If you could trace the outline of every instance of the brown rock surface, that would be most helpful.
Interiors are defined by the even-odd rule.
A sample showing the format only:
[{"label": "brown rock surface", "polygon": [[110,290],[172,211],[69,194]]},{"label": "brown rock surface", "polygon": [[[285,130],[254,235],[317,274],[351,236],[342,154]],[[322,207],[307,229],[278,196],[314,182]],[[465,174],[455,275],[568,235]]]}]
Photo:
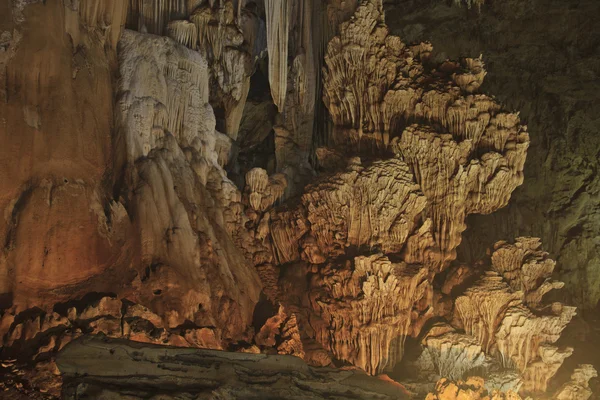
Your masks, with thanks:
[{"label": "brown rock surface", "polygon": [[[441,378],[428,399],[519,399],[515,393],[542,395],[573,350],[558,340],[576,309],[550,300],[549,292],[564,285],[552,279],[555,264],[541,248],[540,239],[527,237],[496,243],[488,258],[475,263],[455,262],[468,215],[492,213],[505,205],[522,181],[529,136],[517,113],[507,112],[495,98],[479,93],[486,75],[483,57],[434,63],[431,43],[409,45],[389,32],[381,0],[233,1],[86,1],[11,2],[9,18],[0,17],[0,177],[0,298],[2,358],[12,365],[37,364],[41,373],[23,372],[28,391],[61,386],[53,364],[57,352],[65,381],[63,397],[147,397],[170,381],[169,397],[200,395],[229,399],[239,390],[252,399],[265,393],[292,398],[344,397],[405,398],[405,387],[390,380],[404,367],[419,375],[413,395],[425,394]],[[589,396],[593,367],[581,366],[556,394],[561,400]],[[239,354],[156,348],[149,344],[235,351]],[[93,335],[129,340],[147,345],[89,339]],[[311,365],[345,367],[333,370],[307,367]],[[115,361],[124,368],[113,372]]]},{"label": "brown rock surface", "polygon": [[[378,399],[387,400],[408,398],[400,385],[370,376],[359,370],[347,371],[336,369],[310,367],[297,357],[277,355],[269,356],[263,354],[231,353],[208,350],[168,348],[114,340],[102,341],[94,338],[71,343],[59,357],[58,365],[65,378],[63,399],[74,399],[83,396],[91,398],[118,399],[126,398],[139,399],[157,395],[164,399],[172,399],[190,397],[228,399],[324,399],[331,398]],[[138,371],[137,377],[132,378],[128,373],[133,370]],[[114,363],[124,366],[118,371],[114,370]]]}]

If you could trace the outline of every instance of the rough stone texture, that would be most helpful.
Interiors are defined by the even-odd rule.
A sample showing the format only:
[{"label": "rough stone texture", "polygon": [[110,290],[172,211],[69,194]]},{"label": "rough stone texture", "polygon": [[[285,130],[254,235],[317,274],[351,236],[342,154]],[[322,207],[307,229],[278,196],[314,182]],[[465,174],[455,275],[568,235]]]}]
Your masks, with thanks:
[{"label": "rough stone texture", "polygon": [[[546,249],[557,261],[554,275],[565,284],[559,299],[578,307],[579,320],[565,334],[575,350],[569,365],[571,370],[579,363],[591,363],[600,367],[600,353],[590,350],[589,344],[598,341],[597,305],[600,298],[600,276],[598,208],[599,179],[597,173],[600,144],[597,133],[600,128],[598,103],[600,64],[598,56],[599,32],[594,27],[600,23],[600,2],[584,0],[564,2],[551,0],[487,2],[478,9],[457,8],[436,0],[414,1],[385,1],[387,21],[393,32],[409,42],[429,40],[439,52],[432,59],[437,62],[450,58],[483,56],[488,73],[481,89],[493,95],[511,110],[520,110],[520,117],[526,121],[531,132],[531,146],[525,167],[524,184],[516,190],[508,206],[489,216],[472,216],[468,218],[463,244],[459,249],[459,258],[465,261],[479,259],[490,244],[498,240],[524,235],[541,237]],[[564,370],[565,379],[571,373]]]},{"label": "rough stone texture", "polygon": [[[502,367],[515,368],[522,373],[523,383],[521,390],[527,393],[546,392],[548,380],[554,376],[566,357],[572,354],[573,349],[554,346],[560,335],[575,314],[575,307],[564,306],[560,303],[544,304],[529,301],[529,293],[539,292],[542,287],[561,287],[548,280],[539,279],[537,266],[545,264],[525,257],[523,252],[534,250],[534,255],[544,256],[537,248],[539,244],[535,238],[519,238],[514,245],[501,242],[496,244],[496,249],[491,258],[493,271],[488,271],[462,294],[456,301],[456,311],[467,334],[475,336],[488,354],[497,354],[501,359]],[[501,277],[499,273],[506,275],[512,271],[519,271],[506,278]],[[536,279],[528,280],[528,271],[532,271]],[[551,260],[545,262],[551,265]]]},{"label": "rough stone texture", "polygon": [[540,237],[549,253],[557,259],[557,271],[571,302],[585,310],[594,310],[600,299],[600,276],[598,208],[599,180],[597,172],[600,142],[596,133],[600,129],[599,86],[600,62],[597,49],[600,44],[600,33],[594,27],[600,23],[600,3],[593,0],[568,1],[538,0],[523,2],[516,0],[488,2],[479,8],[470,11],[436,0],[414,1],[388,0],[386,4],[387,19],[392,31],[408,42],[428,40],[441,52],[434,55],[435,62],[450,58],[483,56],[488,73],[481,89],[495,96],[510,109],[519,110],[521,118],[526,121],[532,134],[531,148],[525,167],[525,182],[516,192],[508,207],[488,217],[474,216],[469,219],[462,255],[465,260],[479,258],[490,244],[501,239],[525,235]]},{"label": "rough stone texture", "polygon": [[[577,369],[570,383],[549,380],[574,367],[564,362],[573,350],[559,338],[576,311],[545,294],[563,285],[551,279],[556,264],[541,250],[539,238],[519,237],[514,243],[498,242],[483,261],[455,262],[468,214],[489,214],[507,205],[513,190],[522,183],[529,136],[518,114],[506,111],[498,99],[479,93],[486,85],[485,55],[438,62],[431,42],[412,44],[389,32],[381,0],[341,1],[130,0],[126,18],[123,2],[49,0],[38,4],[12,3],[0,32],[3,130],[9,149],[0,196],[5,225],[0,225],[1,319],[2,358],[16,375],[24,366],[38,364],[40,373],[24,372],[25,390],[61,387],[54,363],[56,352],[84,363],[86,368],[101,368],[100,374],[81,382],[66,363],[65,396],[149,396],[147,382],[171,382],[169,395],[184,397],[210,390],[204,397],[235,398],[232,390],[245,390],[247,396],[300,397],[366,397],[371,389],[337,378],[348,372],[310,369],[299,358],[311,365],[358,368],[373,376],[407,367],[420,375],[413,394],[426,394],[440,377],[462,379],[471,374],[485,374],[489,383],[476,379],[457,384],[440,380],[438,397],[504,398],[493,390],[518,390],[539,396],[560,386],[562,396],[588,395],[592,368]],[[166,365],[166,359],[196,350],[160,350],[117,352],[138,375],[130,379],[127,368],[115,374],[107,365],[90,365],[90,358],[112,357],[118,350],[68,344],[91,334],[164,345],[238,351],[238,355],[219,353],[213,370],[205,364]],[[267,356],[254,353],[294,355],[289,369],[256,368]],[[397,397],[406,393],[386,375],[381,376]],[[70,111],[52,114],[58,98]],[[230,360],[251,360],[251,369]],[[38,74],[22,72],[27,61]],[[49,23],[49,39],[38,31]],[[151,375],[151,379],[139,370],[142,361]],[[47,53],[34,51],[39,41]],[[254,382],[266,389],[255,394]],[[194,385],[184,378],[196,374]],[[22,161],[13,156],[23,149]]]},{"label": "rough stone texture", "polygon": [[507,204],[511,192],[522,183],[522,171],[529,140],[525,127],[520,125],[518,115],[506,112],[491,98],[485,95],[472,95],[456,77],[461,70],[459,65],[447,62],[439,66],[437,70],[426,71],[423,62],[430,56],[430,48],[426,45],[407,47],[398,36],[390,35],[384,21],[383,11],[378,2],[363,2],[358,8],[353,19],[340,25],[340,34],[330,41],[325,58],[324,83],[324,101],[331,114],[334,125],[333,139],[338,145],[370,152],[381,152],[391,143],[391,148],[408,164],[430,205],[428,216],[432,219],[434,237],[442,252],[443,264],[455,258],[455,250],[466,227],[464,220],[468,213],[489,213]]},{"label": "rough stone texture", "polygon": [[[27,315],[49,315],[61,303],[85,301],[87,294],[102,293],[128,298],[155,315],[154,324],[175,328],[190,323],[192,342],[219,347],[252,334],[249,328],[261,286],[258,276],[234,241],[244,241],[241,195],[221,167],[229,153],[230,139],[215,130],[215,117],[209,102],[209,70],[206,58],[167,38],[127,31],[120,35],[125,16],[115,2],[63,2],[56,0],[20,8],[16,5],[6,19],[19,22],[13,31],[21,37],[17,44],[11,43],[11,57],[2,59],[7,72],[4,83],[6,96],[1,104],[2,115],[3,160],[9,160],[9,152],[23,152],[15,162],[1,163],[3,217],[0,232],[4,246],[0,255],[3,319],[1,335],[8,345],[34,339],[39,332],[51,332],[54,326],[43,326]],[[121,316],[113,313],[108,320],[98,321],[92,313],[83,319],[90,323],[89,331],[122,335]],[[214,336],[197,335],[203,327],[211,327]],[[45,34],[38,33],[39,23],[48,27]],[[118,66],[119,80],[113,80]],[[31,52],[39,45],[44,51]],[[113,89],[117,100],[113,108]],[[35,67],[21,69],[24,64]]]},{"label": "rough stone texture", "polygon": [[[113,125],[112,74],[116,59],[115,48],[125,17],[125,10],[118,6],[120,2],[100,1],[96,10],[87,2],[81,2],[78,9],[60,1],[51,1],[44,4],[37,2],[15,2],[15,6],[2,12],[0,34],[4,38],[0,53],[0,206],[2,216],[0,220],[0,290],[3,308],[14,307],[18,312],[37,305],[61,301],[74,294],[107,289],[100,276],[112,275],[124,280],[121,267],[127,264],[128,252],[123,240],[129,225],[122,206],[110,201],[105,192],[105,180],[109,177],[112,156],[110,131]],[[118,232],[111,231],[113,223]]]},{"label": "rough stone texture", "polygon": [[434,392],[427,395],[426,400],[522,400],[519,395],[511,391],[504,393],[496,391],[489,393],[485,388],[483,379],[478,377],[472,377],[464,381],[460,380],[455,382],[445,379],[441,379],[437,384]]},{"label": "rough stone texture", "polygon": [[219,164],[219,132],[215,131],[215,119],[209,101],[207,63],[201,55],[175,43],[170,39],[125,31],[120,42],[120,72],[119,101],[122,139],[127,149],[126,175],[135,191],[130,199],[141,247],[138,272],[141,277],[135,296],[165,318],[172,328],[189,320],[200,326],[219,326],[227,337],[241,336],[249,324],[260,288],[257,275],[233,243],[235,227],[242,220],[236,220],[236,208],[240,207],[241,196]]},{"label": "rough stone texture", "polygon": [[466,373],[477,368],[485,368],[489,361],[483,351],[480,343],[473,336],[457,333],[453,327],[445,324],[439,324],[430,329],[423,340],[424,351],[417,361],[418,369],[424,373],[428,373],[437,377],[437,379],[427,378],[428,382],[434,382],[444,377],[453,380],[461,379]]},{"label": "rough stone texture", "polygon": [[562,386],[555,395],[556,400],[587,400],[592,396],[592,392],[589,386],[589,380],[598,376],[597,372],[592,365],[586,364],[580,366],[572,373],[571,380]]},{"label": "rough stone texture", "polygon": [[[187,398],[231,400],[238,399],[375,399],[387,400],[408,398],[400,385],[368,376],[361,371],[317,368],[310,367],[297,357],[287,356],[273,356],[188,349],[178,349],[144,345],[124,341],[85,339],[71,344],[62,352],[57,361],[59,367],[65,378],[65,387],[62,399],[138,399],[147,398],[176,399]],[[118,371],[114,370],[115,362],[122,366]]]}]

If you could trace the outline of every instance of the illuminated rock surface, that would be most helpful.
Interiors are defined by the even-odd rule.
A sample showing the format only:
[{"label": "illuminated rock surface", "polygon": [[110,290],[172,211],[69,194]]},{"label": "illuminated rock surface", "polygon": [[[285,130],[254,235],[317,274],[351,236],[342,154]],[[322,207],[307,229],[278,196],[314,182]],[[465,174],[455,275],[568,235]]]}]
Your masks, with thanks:
[{"label": "illuminated rock surface", "polygon": [[554,300],[563,283],[552,279],[556,264],[534,236],[496,243],[481,261],[456,260],[469,215],[492,213],[507,205],[514,190],[521,185],[530,136],[518,113],[507,111],[496,98],[480,93],[488,77],[482,56],[438,63],[431,43],[409,43],[390,33],[381,0],[231,1],[46,1],[12,2],[0,19],[0,207],[5,218],[0,219],[0,335],[6,392],[30,396],[74,398],[144,398],[151,395],[210,398],[347,398],[520,399],[519,395],[561,399],[590,398],[594,367],[565,362],[575,349],[560,336],[576,314],[575,308]]}]

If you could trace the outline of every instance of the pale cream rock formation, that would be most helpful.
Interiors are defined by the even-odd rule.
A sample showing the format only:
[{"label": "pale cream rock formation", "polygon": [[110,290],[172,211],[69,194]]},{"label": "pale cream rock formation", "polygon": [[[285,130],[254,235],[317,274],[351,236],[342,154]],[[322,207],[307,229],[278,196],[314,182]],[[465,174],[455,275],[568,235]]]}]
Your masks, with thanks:
[{"label": "pale cream rock formation", "polygon": [[[128,17],[128,26],[136,28],[139,32],[148,32],[160,35],[167,35],[186,47],[199,51],[207,62],[210,72],[211,104],[224,111],[224,125],[222,129],[231,139],[236,140],[249,87],[253,63],[252,57],[257,33],[258,17],[245,11],[243,20],[244,26],[241,26],[242,1],[237,2],[239,9],[235,8],[234,2],[230,0],[218,1],[199,1],[149,2],[130,0],[130,7]],[[250,36],[245,38],[244,33]]]},{"label": "pale cream rock formation", "polygon": [[[268,231],[262,236],[270,235],[274,258],[279,264],[304,259],[315,264],[323,263],[326,257],[336,257],[345,253],[347,247],[359,248],[363,246],[381,249],[386,252],[400,252],[415,227],[415,222],[425,207],[426,200],[419,191],[419,187],[412,181],[409,169],[401,160],[393,159],[378,161],[369,166],[363,166],[360,159],[352,159],[346,170],[308,186],[301,198],[299,207],[295,209],[274,210],[269,215]],[[267,178],[265,172],[256,173],[262,183],[256,187],[262,188]]]},{"label": "pale cream rock formation", "polygon": [[534,314],[524,305],[513,306],[507,310],[501,325],[496,335],[498,352],[501,354],[503,362],[507,365],[515,365],[522,373],[524,382],[522,390],[528,393],[542,393],[546,391],[548,382],[556,373],[566,358],[572,354],[573,349],[569,347],[561,349],[553,345],[559,338],[562,331],[570,321],[575,314],[575,307],[563,306],[559,303],[555,303],[550,314],[538,316]]},{"label": "pale cream rock formation", "polygon": [[498,354],[504,367],[515,368],[522,374],[523,382],[522,391],[526,393],[536,393],[545,392],[549,380],[572,352],[571,348],[560,349],[554,345],[563,330],[575,314],[575,308],[556,303],[542,306],[539,302],[542,296],[533,296],[535,300],[530,310],[526,293],[530,292],[539,293],[541,286],[562,287],[552,283],[548,277],[554,266],[554,261],[546,259],[546,254],[539,249],[540,245],[539,240],[534,238],[518,238],[515,244],[497,243],[491,257],[493,269],[502,273],[488,271],[463,293],[456,301],[456,312],[467,334],[474,336],[481,344],[487,354]]},{"label": "pale cream rock formation", "polygon": [[561,289],[565,283],[551,280],[551,276],[556,264],[554,260],[548,258],[548,253],[541,250],[541,241],[537,238],[526,238],[522,237],[516,239],[514,244],[500,242],[495,245],[495,250],[492,256],[492,268],[502,275],[514,291],[523,291],[524,301],[529,308],[538,308],[544,295],[554,289]]},{"label": "pale cream rock formation", "polygon": [[274,174],[273,176],[269,177],[266,171],[261,168],[254,168],[246,173],[246,191],[248,195],[248,201],[251,207],[257,211],[264,211],[271,207],[274,203],[282,197],[287,186],[287,181],[285,175],[281,174]]},{"label": "pale cream rock formation", "polygon": [[465,92],[471,93],[479,89],[487,73],[484,68],[484,63],[480,54],[480,57],[475,59],[471,58],[465,58],[462,62],[463,71],[453,73],[452,77],[456,84]]},{"label": "pale cream rock formation", "polygon": [[[353,18],[340,26],[340,35],[332,40],[328,48],[324,78],[325,102],[332,114],[341,160],[357,150],[379,155],[386,148],[395,152],[397,157],[364,163],[358,158],[350,158],[347,167],[306,187],[298,205],[261,210],[262,193],[269,184],[266,171],[251,171],[247,192],[254,194],[254,208],[265,214],[254,219],[254,232],[272,252],[272,259],[262,258],[254,261],[268,278],[269,293],[281,292],[273,266],[302,262],[310,264],[309,313],[301,318],[300,325],[337,358],[350,362],[373,374],[389,370],[402,358],[404,339],[409,335],[418,335],[427,320],[435,315],[432,305],[435,297],[431,285],[432,277],[454,258],[467,213],[490,212],[505,205],[515,187],[521,183],[528,138],[516,115],[504,113],[490,97],[469,94],[455,83],[450,72],[426,76],[418,58],[397,38],[387,34],[380,2],[363,1],[359,6]],[[440,125],[445,132],[441,133],[426,125],[409,125],[393,143],[389,137],[410,118],[416,118],[432,125]],[[482,325],[481,335],[488,335],[491,347],[499,322],[491,318],[489,329]],[[268,296],[298,305],[298,296],[286,293]],[[396,296],[403,302],[379,311],[382,302]],[[435,79],[437,90],[423,91],[423,79]],[[424,60],[432,48],[426,44],[414,49]],[[508,292],[507,304],[499,305],[499,311],[520,296]],[[325,158],[336,157],[333,152],[322,149],[319,153]],[[402,261],[392,263],[384,254],[393,254]],[[475,345],[489,351],[488,344],[481,341]],[[274,128],[278,135],[288,131],[281,126]],[[482,66],[473,61],[472,70]],[[482,78],[484,74],[479,70],[474,74]],[[394,288],[407,294],[399,296]],[[388,71],[386,76],[375,71]],[[349,256],[353,252],[366,255]]]},{"label": "pale cream rock formation", "polygon": [[269,57],[269,80],[273,101],[280,111],[283,111],[287,89],[288,61],[288,45],[292,4],[292,0],[265,0],[267,40],[267,45]]},{"label": "pale cream rock formation", "polygon": [[[0,136],[10,152],[34,142],[34,150],[15,165],[0,166],[0,191],[0,237],[8,244],[0,254],[1,294],[9,294],[14,307],[0,319],[2,343],[15,348],[29,342],[37,361],[88,331],[141,342],[222,349],[232,345],[247,353],[261,351],[297,355],[313,365],[329,366],[332,356],[374,374],[392,370],[402,359],[407,336],[423,338],[422,368],[437,376],[459,379],[471,369],[489,367],[494,356],[513,371],[495,376],[486,387],[478,378],[455,384],[444,379],[429,398],[518,399],[516,395],[486,393],[486,388],[519,388],[521,376],[525,392],[541,392],[572,350],[553,345],[575,312],[571,307],[543,304],[543,294],[562,285],[550,279],[554,266],[535,239],[519,238],[515,244],[497,243],[489,267],[460,265],[450,270],[439,288],[433,278],[454,260],[468,214],[491,212],[506,205],[513,190],[520,184],[529,138],[517,115],[505,112],[493,98],[476,93],[486,76],[482,58],[443,63],[430,71],[422,66],[433,50],[429,42],[408,46],[387,31],[380,0],[272,1],[245,7],[245,1],[131,1],[127,24],[140,32],[122,31],[125,1],[51,1],[43,18],[53,35],[47,38],[34,31],[1,36],[0,47],[9,42],[11,50],[0,57],[0,67],[6,65],[8,105],[0,104],[8,117]],[[223,171],[238,136],[252,69],[268,49],[271,94],[279,113],[275,122],[275,174],[258,167],[247,171],[245,191],[240,193]],[[279,311],[254,333],[250,326],[261,288]],[[583,367],[561,391],[561,399],[588,392],[589,369]],[[334,125],[331,139],[316,105],[320,101],[322,57],[324,62],[322,89]],[[118,36],[117,108],[113,122],[111,77],[115,75]],[[36,57],[17,51],[16,43],[26,49],[43,42],[49,50]],[[316,147],[319,164],[327,172],[316,180],[308,158]],[[250,126],[248,142],[261,142],[271,130]],[[53,116],[50,105],[58,96],[72,109]],[[88,292],[117,292],[89,302],[80,299]],[[77,128],[61,133],[62,120],[77,121]],[[67,32],[77,49],[54,40]],[[422,333],[433,317],[449,321]],[[77,304],[52,310],[54,303],[78,299]],[[36,305],[47,311],[17,314]],[[5,130],[14,125],[24,139]],[[28,243],[28,234],[46,239]],[[32,73],[18,69],[33,63]],[[58,94],[47,93],[52,86],[61,88]],[[65,225],[54,222],[68,214]],[[259,19],[264,6],[266,25]],[[114,125],[113,150],[109,134]]]},{"label": "pale cream rock formation", "polygon": [[423,211],[427,203],[418,186],[414,182],[408,166],[400,160],[396,159],[377,161],[369,166],[364,166],[359,159],[352,159],[346,170],[320,182],[308,186],[302,197],[302,203],[308,212],[307,218],[310,223],[311,234],[315,239],[318,247],[322,253],[334,257],[343,254],[348,246],[356,247],[367,246],[371,248],[379,248],[386,253],[395,253],[400,251],[415,228],[418,217]]},{"label": "pale cream rock formation", "polygon": [[417,365],[422,372],[429,371],[434,373],[438,376],[437,380],[443,377],[452,380],[457,380],[462,378],[465,373],[476,368],[485,368],[490,362],[483,351],[480,343],[474,337],[456,332],[451,326],[444,324],[438,324],[428,331],[422,342],[425,349],[417,361]]},{"label": "pale cream rock formation", "polygon": [[586,400],[592,397],[592,392],[589,386],[589,380],[598,376],[597,372],[593,366],[589,364],[584,364],[577,367],[571,376],[571,380],[563,385],[554,395],[552,399],[561,400]]},{"label": "pale cream rock formation", "polygon": [[455,300],[456,311],[462,323],[464,329],[466,333],[477,338],[486,353],[490,352],[494,346],[496,339],[495,335],[506,311],[510,306],[519,303],[519,294],[511,292],[507,284],[495,272],[486,272],[476,283],[467,288],[465,292]]},{"label": "pale cream rock formation", "polygon": [[484,386],[484,379],[477,377],[470,377],[464,381],[460,380],[456,382],[446,379],[441,379],[437,384],[434,392],[427,395],[426,400],[522,400],[519,395],[511,391],[504,393],[496,391],[489,393]]},{"label": "pale cream rock formation", "polygon": [[154,1],[140,0],[123,0],[123,3],[128,4],[129,10],[127,17],[128,27],[133,28],[141,32],[151,33],[157,35],[163,35],[167,29],[168,24],[171,20],[184,18],[192,12],[196,4],[202,2],[198,0],[158,0]]},{"label": "pale cream rock formation", "polygon": [[[196,26],[198,35],[198,49],[208,61],[211,69],[211,88],[211,104],[215,107],[221,108],[224,113],[224,132],[235,141],[237,138],[240,124],[250,84],[250,77],[252,73],[253,61],[252,57],[253,37],[246,38],[239,24],[239,20],[232,1],[228,0],[212,5],[206,2],[191,14],[190,21]],[[254,16],[253,21],[258,18]]]},{"label": "pale cream rock formation", "polygon": [[135,189],[131,199],[140,245],[138,265],[140,280],[136,285],[136,300],[163,317],[166,326],[175,327],[189,320],[200,326],[217,326],[218,339],[245,336],[260,289],[259,277],[230,238],[240,232],[236,227],[241,221],[237,210],[241,208],[241,195],[228,179],[218,160],[217,144],[219,135],[215,130],[215,118],[209,102],[208,83],[209,76],[207,62],[198,52],[190,50],[168,38],[151,36],[125,30],[120,41],[120,67],[121,75],[119,95],[120,136],[126,156],[126,175]]}]

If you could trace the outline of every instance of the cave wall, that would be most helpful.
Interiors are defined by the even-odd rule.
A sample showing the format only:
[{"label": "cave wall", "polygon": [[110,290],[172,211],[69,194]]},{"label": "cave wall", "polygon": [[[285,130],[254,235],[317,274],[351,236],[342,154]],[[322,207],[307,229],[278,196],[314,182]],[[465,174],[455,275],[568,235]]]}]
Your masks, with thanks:
[{"label": "cave wall", "polygon": [[593,0],[577,0],[489,1],[480,7],[461,7],[441,1],[387,0],[385,4],[387,21],[393,32],[408,42],[430,41],[438,51],[433,56],[438,60],[483,56],[488,73],[481,89],[497,98],[511,110],[519,110],[531,133],[531,145],[526,163],[524,184],[514,192],[509,206],[490,215],[470,215],[459,255],[464,260],[473,260],[482,256],[489,244],[497,240],[524,235],[541,236],[547,250],[557,258],[557,273],[560,280],[566,283],[564,293],[568,294],[568,300],[587,312],[597,309],[600,293],[600,181],[598,174],[600,145],[600,33],[597,28],[600,21],[600,3]]},{"label": "cave wall", "polygon": [[[558,274],[573,288],[581,275],[584,251],[570,257],[571,242],[583,247],[595,240],[588,224],[594,171],[561,156],[560,127],[583,141],[585,133],[570,126],[556,110],[571,109],[579,127],[581,107],[563,87],[565,83],[547,71],[594,76],[594,65],[558,54],[569,45],[559,31],[570,21],[595,10],[589,5],[564,13],[563,6],[545,7],[541,18],[531,4],[483,4],[480,11],[441,2],[384,2],[380,0],[292,2],[194,1],[130,1],[127,15],[125,1],[14,1],[0,20],[0,144],[0,209],[5,214],[0,223],[1,358],[21,362],[37,362],[38,375],[55,370],[52,357],[76,337],[98,334],[155,344],[295,355],[313,366],[341,366],[349,363],[373,375],[392,373],[396,367],[414,370],[424,385],[410,390],[425,394],[440,377],[456,378],[479,367],[511,383],[489,380],[486,387],[541,394],[574,349],[559,340],[576,309],[541,297],[564,284],[551,278],[555,265],[535,237],[499,243],[498,239],[537,233],[564,255],[577,274],[558,268]],[[477,217],[506,207],[513,191],[523,183],[523,169],[530,141],[526,121],[536,145],[528,185],[499,217]],[[583,305],[594,302],[593,275],[579,298],[569,295]],[[486,262],[473,262],[495,241],[494,252]],[[421,356],[405,362],[405,344]],[[578,216],[562,237],[557,226]],[[560,26],[548,36],[545,18]],[[310,18],[314,10],[328,11],[322,20]],[[559,178],[539,171],[546,164]],[[236,157],[254,146],[239,163]],[[485,62],[494,68],[486,78]],[[445,364],[457,354],[461,362]],[[472,56],[453,63],[445,59]]]}]

